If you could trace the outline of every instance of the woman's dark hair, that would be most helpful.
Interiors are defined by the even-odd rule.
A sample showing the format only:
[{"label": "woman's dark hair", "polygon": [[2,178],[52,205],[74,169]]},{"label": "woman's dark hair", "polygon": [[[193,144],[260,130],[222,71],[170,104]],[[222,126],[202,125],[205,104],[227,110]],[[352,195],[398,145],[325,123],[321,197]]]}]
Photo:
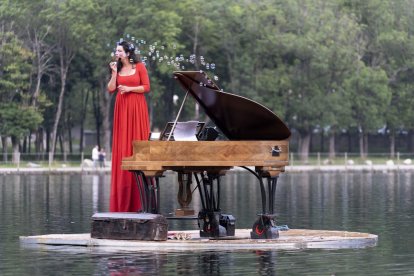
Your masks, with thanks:
[{"label": "woman's dark hair", "polygon": [[[130,63],[135,65],[137,63],[141,62],[140,56],[137,54],[135,52],[136,49],[134,44],[131,43],[126,41],[122,41],[117,43],[117,46],[122,46],[125,52],[128,56]],[[122,66],[123,66],[121,61],[119,59],[117,63],[117,68],[118,72],[121,70]]]}]

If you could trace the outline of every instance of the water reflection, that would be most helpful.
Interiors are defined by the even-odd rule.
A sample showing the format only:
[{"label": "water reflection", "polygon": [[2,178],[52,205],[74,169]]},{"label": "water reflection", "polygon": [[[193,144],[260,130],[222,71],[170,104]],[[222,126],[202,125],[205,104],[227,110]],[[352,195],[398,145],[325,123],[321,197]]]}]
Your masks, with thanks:
[{"label": "water reflection", "polygon": [[[238,252],[201,252],[197,251],[193,252],[158,253],[153,253],[134,255],[129,254],[125,255],[106,257],[100,259],[94,274],[127,275],[245,275],[250,273],[262,275],[276,275],[275,263],[277,258],[277,253],[273,251],[244,251],[245,257],[241,258]],[[254,265],[248,268],[242,263],[246,261],[250,262]]]},{"label": "water reflection", "polygon": [[96,267],[94,274],[103,275],[103,274],[116,275],[160,275],[160,270],[168,261],[167,255],[157,254],[152,254],[148,255],[144,254],[140,254],[139,256],[131,255],[121,255],[117,256],[105,257],[101,258]]},{"label": "water reflection", "polygon": [[[414,256],[414,239],[411,234],[414,226],[414,194],[412,172],[370,173],[314,173],[283,174],[278,181],[275,207],[278,225],[286,224],[291,228],[305,228],[369,232],[379,235],[378,247],[356,250],[346,250],[326,251],[322,250],[282,251],[207,251],[158,253],[150,252],[129,253],[120,251],[108,252],[91,248],[76,248],[76,253],[66,248],[22,248],[17,238],[21,235],[32,235],[52,233],[84,233],[90,231],[90,217],[96,212],[108,211],[110,180],[110,175],[0,175],[0,274],[11,275],[32,274],[35,267],[36,274],[54,274],[57,268],[64,274],[91,275],[111,274],[116,275],[153,274],[174,275],[179,274],[244,275],[301,274],[314,275],[351,274],[360,275],[409,274],[413,272],[411,261]],[[221,207],[224,213],[235,215],[237,228],[250,228],[261,209],[259,186],[255,177],[245,173],[232,173],[223,178]],[[176,197],[178,186],[173,175],[168,175],[161,180],[161,212],[167,214],[178,208]],[[197,229],[197,221],[171,221],[169,229]],[[197,192],[194,193],[193,207],[198,211],[200,205]]]},{"label": "water reflection", "polygon": [[276,268],[277,252],[275,251],[256,251],[255,253],[258,258],[258,274],[261,275],[275,275],[276,273]]}]

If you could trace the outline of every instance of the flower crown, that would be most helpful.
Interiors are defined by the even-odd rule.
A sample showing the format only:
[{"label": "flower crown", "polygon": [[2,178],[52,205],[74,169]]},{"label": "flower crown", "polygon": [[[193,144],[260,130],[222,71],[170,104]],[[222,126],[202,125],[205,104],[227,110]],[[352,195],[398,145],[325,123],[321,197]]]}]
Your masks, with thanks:
[{"label": "flower crown", "polygon": [[[127,46],[129,50],[129,51],[133,52],[135,51],[135,47],[134,44],[133,44],[129,42],[127,42]],[[125,41],[123,40],[119,40],[121,41],[117,42],[117,45],[119,45],[123,42]]]},{"label": "flower crown", "polygon": [[129,44],[128,47],[131,52],[135,51],[135,46],[131,43],[127,43]]}]

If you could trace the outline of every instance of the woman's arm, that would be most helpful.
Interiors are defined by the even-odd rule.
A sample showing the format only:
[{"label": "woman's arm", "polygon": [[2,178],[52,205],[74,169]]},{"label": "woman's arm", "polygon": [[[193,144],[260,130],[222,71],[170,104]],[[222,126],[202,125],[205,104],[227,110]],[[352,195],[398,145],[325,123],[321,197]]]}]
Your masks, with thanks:
[{"label": "woman's arm", "polygon": [[141,62],[137,64],[137,68],[140,76],[141,82],[141,86],[143,87],[144,93],[150,91],[150,83],[148,73],[146,68],[144,64],[144,63]]},{"label": "woman's arm", "polygon": [[116,88],[118,88],[118,90],[121,94],[130,92],[139,93],[144,93],[146,92],[144,86],[141,85],[141,86],[132,87],[120,85]]},{"label": "woman's arm", "polygon": [[107,88],[109,92],[113,93],[116,89],[117,88],[116,85],[117,71],[117,67],[116,62],[111,62],[110,65],[111,70],[112,70],[111,74],[111,78],[109,82],[108,83]]}]

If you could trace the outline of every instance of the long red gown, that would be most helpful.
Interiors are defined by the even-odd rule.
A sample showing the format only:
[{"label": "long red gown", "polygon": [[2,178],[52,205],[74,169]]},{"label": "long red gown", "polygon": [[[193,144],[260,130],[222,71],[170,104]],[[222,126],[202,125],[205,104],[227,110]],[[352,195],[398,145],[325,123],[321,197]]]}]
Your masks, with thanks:
[{"label": "long red gown", "polygon": [[[116,97],[114,112],[113,127],[112,158],[111,191],[110,196],[110,212],[136,212],[141,210],[141,203],[138,188],[132,173],[121,169],[121,162],[124,157],[128,157],[132,155],[132,140],[147,140],[149,135],[150,128],[149,123],[148,109],[144,93],[129,92],[124,94],[118,93]],[[123,85],[133,87],[140,86],[144,87],[145,92],[149,92],[150,86],[148,74],[145,65],[141,62],[136,64],[135,74],[126,76],[117,75],[117,85]]]}]

